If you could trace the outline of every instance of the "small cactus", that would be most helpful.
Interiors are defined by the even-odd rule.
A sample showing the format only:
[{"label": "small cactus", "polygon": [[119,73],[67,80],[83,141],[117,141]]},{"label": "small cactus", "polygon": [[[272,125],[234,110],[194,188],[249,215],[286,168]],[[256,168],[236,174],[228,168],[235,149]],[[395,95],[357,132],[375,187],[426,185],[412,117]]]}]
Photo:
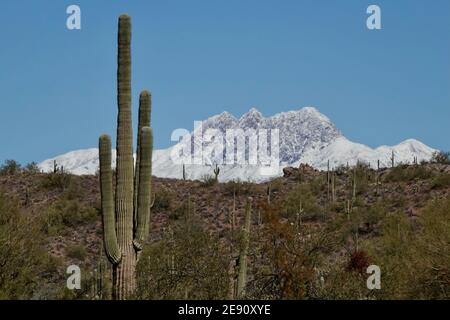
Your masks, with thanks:
[{"label": "small cactus", "polygon": [[214,171],[213,170],[215,177],[215,181],[218,182],[218,177],[220,173],[220,169],[218,165],[216,164]]},{"label": "small cactus", "polygon": [[393,150],[392,149],[391,160],[391,167],[394,168],[395,164],[395,154]]}]

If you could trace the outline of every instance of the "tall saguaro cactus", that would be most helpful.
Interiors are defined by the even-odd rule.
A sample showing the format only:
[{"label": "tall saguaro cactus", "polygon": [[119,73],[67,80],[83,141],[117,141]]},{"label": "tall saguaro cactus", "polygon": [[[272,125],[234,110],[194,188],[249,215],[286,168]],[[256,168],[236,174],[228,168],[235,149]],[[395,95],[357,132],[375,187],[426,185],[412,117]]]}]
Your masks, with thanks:
[{"label": "tall saguaro cactus", "polygon": [[136,170],[134,170],[131,106],[131,20],[128,15],[121,15],[119,19],[118,46],[118,70],[117,74],[118,82],[117,154],[116,169],[115,201],[113,197],[113,191],[111,161],[111,138],[107,135],[102,135],[99,140],[100,177],[105,251],[110,262],[113,266],[113,298],[118,299],[126,299],[132,295],[136,287],[135,271],[138,257],[149,231],[151,188],[151,180],[153,136],[150,126],[150,94],[146,91],[142,92],[140,97],[139,116],[138,145],[136,164]]}]

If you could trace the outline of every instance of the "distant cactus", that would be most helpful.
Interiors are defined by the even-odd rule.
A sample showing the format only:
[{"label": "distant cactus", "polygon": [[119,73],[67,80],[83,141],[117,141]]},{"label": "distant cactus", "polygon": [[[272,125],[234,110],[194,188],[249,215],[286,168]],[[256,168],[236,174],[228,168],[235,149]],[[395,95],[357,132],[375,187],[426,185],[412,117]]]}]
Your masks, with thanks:
[{"label": "distant cactus", "polygon": [[350,200],[347,200],[346,205],[345,211],[346,211],[347,216],[347,220],[350,220],[351,207],[350,202],[351,204]]},{"label": "distant cactus", "polygon": [[328,159],[327,166],[327,177],[326,175],[327,183],[327,199],[329,202],[330,198],[330,162]]},{"label": "distant cactus", "polygon": [[392,149],[391,162],[391,167],[394,168],[395,164],[395,154],[393,150]]},{"label": "distant cactus", "polygon": [[186,179],[186,175],[185,164],[183,164],[182,171],[182,175],[184,182]]},{"label": "distant cactus", "polygon": [[218,177],[220,173],[220,169],[218,165],[216,164],[214,171],[213,170],[215,177],[215,181],[218,182]]},{"label": "distant cactus", "polygon": [[238,299],[244,298],[246,294],[247,272],[247,258],[249,249],[250,239],[251,218],[252,206],[253,199],[250,196],[247,201],[245,212],[245,222],[243,230],[242,239],[240,250],[239,261],[239,267],[238,280],[237,295]]},{"label": "distant cactus", "polygon": [[336,200],[336,185],[335,187],[336,179],[336,175],[334,169],[331,173],[331,192],[332,202],[335,202]]},{"label": "distant cactus", "polygon": [[296,221],[295,226],[296,224],[296,229],[297,233],[298,233],[300,225],[302,224],[302,218],[304,211],[303,204],[302,206],[302,202],[300,199],[299,204],[299,209],[296,213]]},{"label": "distant cactus", "polygon": [[139,116],[138,146],[136,164],[136,171],[134,171],[132,126],[131,111],[131,18],[126,15],[121,15],[119,19],[118,46],[118,88],[117,155],[115,201],[113,197],[113,190],[111,162],[111,138],[107,135],[102,135],[99,140],[100,174],[101,203],[102,207],[104,243],[107,258],[113,266],[113,299],[127,299],[132,295],[136,287],[135,271],[138,258],[144,242],[149,232],[149,227],[151,200],[151,182],[153,135],[150,126],[150,94],[145,91],[141,94]]}]

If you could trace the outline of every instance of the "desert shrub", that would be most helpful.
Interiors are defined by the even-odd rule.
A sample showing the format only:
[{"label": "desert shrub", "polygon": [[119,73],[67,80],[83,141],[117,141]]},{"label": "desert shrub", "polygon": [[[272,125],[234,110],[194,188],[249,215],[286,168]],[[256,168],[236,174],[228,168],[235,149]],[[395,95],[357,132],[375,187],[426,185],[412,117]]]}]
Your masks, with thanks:
[{"label": "desert shrub", "polygon": [[81,200],[84,198],[85,194],[84,190],[80,185],[77,180],[73,179],[71,179],[64,191],[62,195],[62,198],[66,200],[77,200],[75,199]]},{"label": "desert shrub", "polygon": [[450,164],[450,152],[439,151],[435,151],[437,152],[434,152],[430,161],[430,162],[435,163],[446,164]]},{"label": "desert shrub", "polygon": [[164,186],[160,186],[162,187],[156,188],[156,191],[153,205],[152,210],[158,211],[162,210],[166,210],[170,209],[173,202],[174,197],[174,193],[171,190]]},{"label": "desert shrub", "polygon": [[59,234],[64,231],[66,227],[74,227],[95,222],[99,215],[98,210],[94,208],[81,206],[78,200],[70,200],[60,199],[48,208],[46,212],[43,216],[42,226],[45,233],[51,235]]},{"label": "desert shrub", "polygon": [[252,183],[243,181],[237,179],[228,182],[224,184],[224,193],[231,196],[234,194],[237,196],[240,195],[251,195],[254,190],[254,186]]},{"label": "desert shrub", "polygon": [[431,200],[426,206],[418,220],[408,220],[404,214],[398,213],[388,216],[384,219],[381,235],[370,240],[370,254],[373,258],[373,263],[381,267],[382,273],[382,290],[377,290],[375,297],[382,299],[450,299],[450,288],[448,284],[450,280],[450,256],[446,253],[450,251],[450,199],[442,199],[440,200]]},{"label": "desert shrub", "polygon": [[410,254],[411,264],[416,268],[412,279],[407,283],[410,285],[409,296],[419,299],[450,299],[450,253],[450,216],[450,198],[438,200],[431,200],[423,211],[419,221],[420,229],[416,240],[410,247]]},{"label": "desert shrub", "polygon": [[21,166],[17,161],[13,160],[5,160],[4,164],[0,166],[0,175],[13,175],[21,172]]},{"label": "desert shrub", "polygon": [[163,234],[163,238],[151,244],[144,251],[137,266],[137,298],[142,299],[226,299],[228,284],[228,259],[223,247],[218,238],[209,234],[197,221],[191,220],[188,224],[184,222],[175,224]]},{"label": "desert shrub", "polygon": [[351,272],[356,272],[362,274],[366,273],[367,268],[370,264],[371,259],[366,251],[362,250],[356,250],[351,253],[351,254],[348,261],[346,269]]},{"label": "desert shrub", "polygon": [[286,217],[288,217],[291,221],[295,221],[299,218],[304,221],[311,220],[316,220],[323,219],[324,217],[323,209],[319,206],[317,198],[313,194],[310,189],[308,184],[301,184],[288,194],[283,204],[283,211]]},{"label": "desert shrub", "polygon": [[407,182],[419,179],[429,179],[433,177],[433,172],[424,166],[417,166],[399,165],[399,166],[392,168],[389,172],[385,177],[385,181],[390,182]]},{"label": "desert shrub", "polygon": [[322,228],[313,228],[305,224],[299,226],[282,219],[277,208],[267,207],[264,213],[266,218],[258,237],[253,240],[251,245],[253,252],[252,256],[258,257],[258,261],[250,264],[250,271],[247,293],[247,298],[264,299],[307,299],[314,296],[313,289],[318,278],[317,269],[322,265],[325,256],[336,250],[336,238],[334,232],[327,232]]},{"label": "desert shrub", "polygon": [[368,207],[364,206],[360,206],[356,207],[350,215],[350,221],[353,232],[364,233],[369,233],[373,231],[376,226],[380,224],[387,214],[387,209],[384,203],[379,202],[374,204],[373,204]]},{"label": "desert shrub", "polygon": [[217,181],[214,176],[213,176],[209,174],[206,174],[202,176],[200,180],[202,188],[203,187],[209,187],[213,186],[217,184]]},{"label": "desert shrub", "polygon": [[372,299],[376,290],[371,290],[367,289],[366,282],[368,274],[356,272],[349,272],[347,269],[347,265],[342,263],[334,263],[330,266],[327,266],[321,273],[323,274],[320,280],[314,282],[311,291],[311,299],[330,300],[353,300]]},{"label": "desert shrub", "polygon": [[36,222],[36,218],[31,216],[22,214],[16,201],[0,193],[0,299],[27,299],[32,297],[33,291],[41,285],[43,281],[43,277],[48,273],[50,265],[48,256],[43,247],[43,238]]},{"label": "desert shrub", "polygon": [[361,162],[359,162],[352,170],[348,172],[350,181],[353,181],[354,175],[356,178],[356,193],[357,195],[361,195],[365,193],[368,189],[369,181],[370,183],[373,173],[368,164]]},{"label": "desert shrub", "polygon": [[326,172],[323,176],[317,177],[312,180],[309,184],[311,191],[315,194],[313,195],[319,196],[325,192],[326,194],[327,189],[326,176]]},{"label": "desert shrub", "polygon": [[71,245],[73,246],[68,246],[66,249],[66,253],[69,258],[71,258],[76,259],[80,261],[84,261],[87,255],[87,252],[85,246],[79,245]]},{"label": "desert shrub", "polygon": [[40,173],[41,171],[37,163],[35,162],[30,162],[32,163],[28,163],[24,168],[25,171],[31,173]]},{"label": "desert shrub", "polygon": [[65,191],[70,185],[72,181],[72,176],[62,171],[56,171],[58,172],[50,173],[44,176],[41,183],[43,188],[52,190],[53,189],[57,189],[61,191]]},{"label": "desert shrub", "polygon": [[448,173],[442,173],[444,174],[440,174],[437,176],[432,180],[431,187],[434,189],[442,189],[450,187],[450,174]]},{"label": "desert shrub", "polygon": [[64,285],[59,287],[56,293],[53,293],[53,299],[64,300],[106,300],[111,299],[112,295],[111,267],[105,257],[98,257],[97,260],[93,267],[89,268],[84,267],[82,270],[82,275],[81,288],[78,290],[70,290]]},{"label": "desert shrub", "polygon": [[173,220],[177,220],[182,219],[186,222],[187,221],[194,216],[195,212],[195,204],[192,200],[190,196],[189,196],[181,202],[174,208],[171,209],[169,213],[169,219]]},{"label": "desert shrub", "polygon": [[281,190],[282,186],[282,180],[278,179],[271,180],[273,181],[268,182],[269,187],[270,185],[271,192],[277,192]]}]

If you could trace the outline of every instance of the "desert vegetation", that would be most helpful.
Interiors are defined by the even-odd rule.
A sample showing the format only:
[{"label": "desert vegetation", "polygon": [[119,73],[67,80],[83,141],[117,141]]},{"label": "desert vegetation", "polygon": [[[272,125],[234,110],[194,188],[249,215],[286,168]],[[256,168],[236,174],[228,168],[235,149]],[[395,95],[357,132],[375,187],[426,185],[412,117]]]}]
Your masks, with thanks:
[{"label": "desert vegetation", "polygon": [[[117,168],[112,170],[111,137],[105,134],[99,138],[99,175],[74,176],[55,162],[53,172],[41,173],[35,162],[24,166],[13,160],[7,160],[0,168],[0,299],[360,299],[450,299],[450,155],[443,152],[435,153],[430,162],[407,164],[396,163],[392,152],[392,167],[374,169],[364,163],[319,171],[305,164],[284,169],[284,176],[259,184],[243,181],[219,182],[220,167],[215,165],[210,174],[197,181],[188,181],[184,165],[182,180],[152,178],[153,131],[150,127],[151,95],[147,90],[140,93],[136,165],[133,158],[133,144],[131,96],[131,18],[123,14],[119,19],[118,46],[118,77]],[[68,266],[78,265],[82,274],[81,289],[69,290],[66,285]],[[367,269],[372,264],[381,269],[381,288],[372,291],[366,286]]]},{"label": "desert vegetation", "polygon": [[[136,269],[136,290],[131,297],[138,299],[443,299],[449,299],[450,188],[447,182],[450,166],[442,163],[424,163],[377,170],[364,167],[335,170],[334,197],[327,190],[330,174],[307,167],[285,169],[285,176],[260,184],[238,181],[205,185],[203,181],[152,178],[154,202],[151,219],[150,236],[146,241]],[[46,183],[60,173],[41,173],[22,169],[0,175],[0,293],[2,299],[111,299],[113,290],[111,266],[103,249],[99,176],[69,176],[67,187]],[[83,273],[82,289],[70,291],[66,287],[66,268],[72,264],[79,265]],[[381,290],[368,290],[366,267],[372,264],[381,266]],[[246,261],[245,293],[239,297],[238,288],[241,261],[245,255]],[[244,235],[248,235],[248,249],[243,257],[242,252]],[[250,226],[248,234],[245,227],[246,212],[250,212]],[[251,211],[247,210],[251,196]],[[353,188],[355,176],[357,189]]]}]

